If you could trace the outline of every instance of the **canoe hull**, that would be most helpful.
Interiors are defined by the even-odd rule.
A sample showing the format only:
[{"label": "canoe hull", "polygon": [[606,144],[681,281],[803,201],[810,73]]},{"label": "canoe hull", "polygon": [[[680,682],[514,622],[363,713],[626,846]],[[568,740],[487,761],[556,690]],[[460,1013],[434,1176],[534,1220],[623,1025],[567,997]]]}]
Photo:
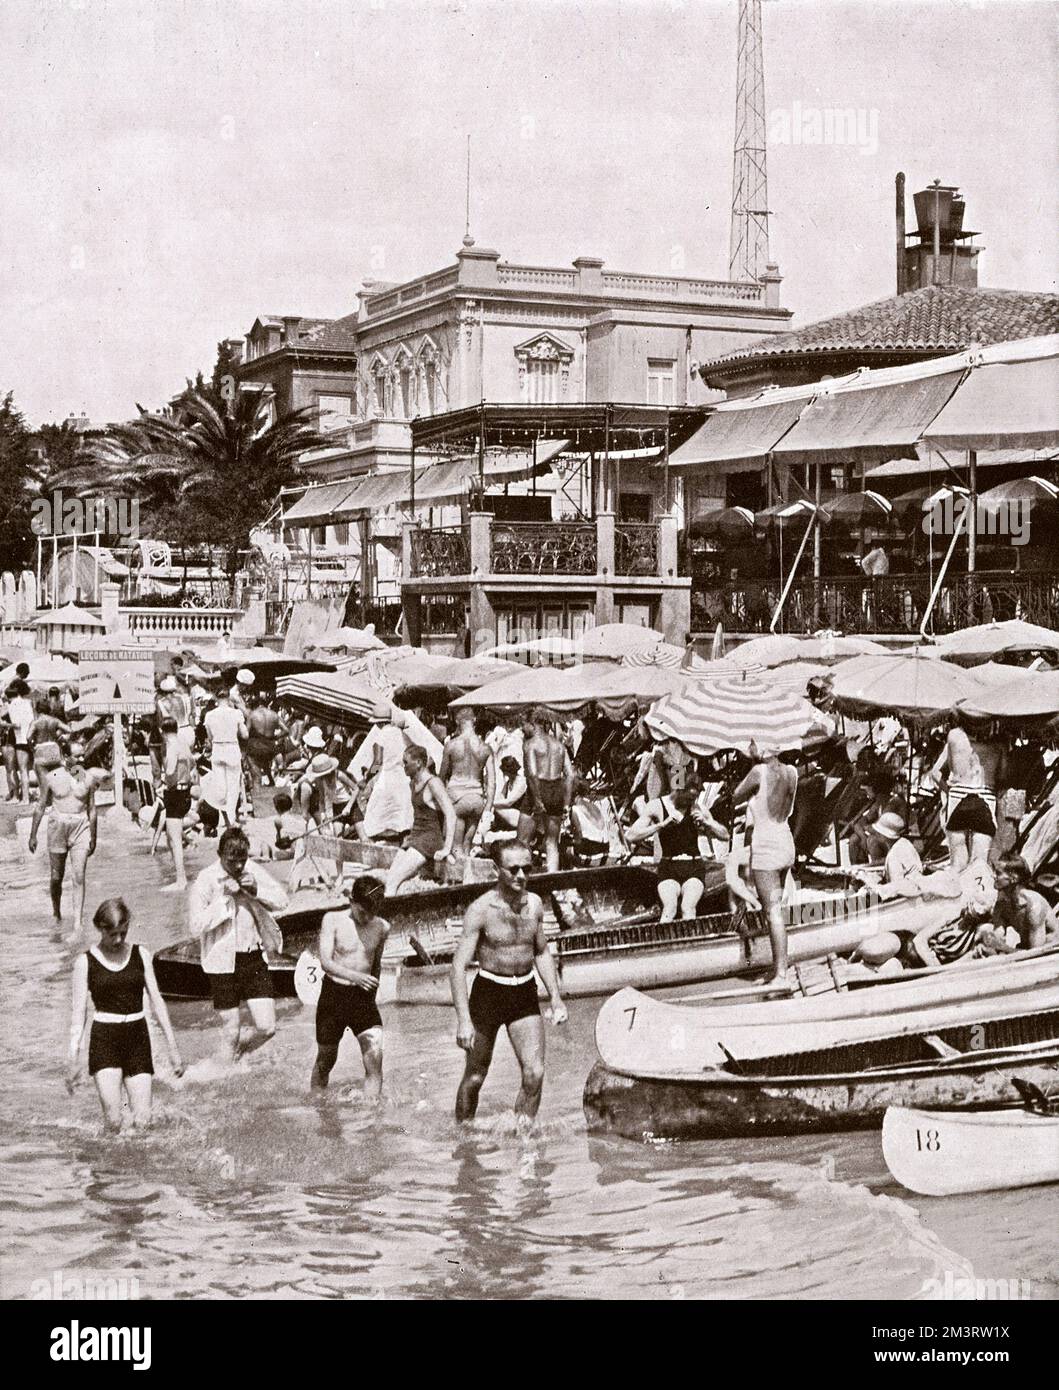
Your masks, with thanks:
[{"label": "canoe hull", "polygon": [[[753,938],[749,963],[742,938],[732,932],[689,944],[674,943],[652,946],[631,942],[627,948],[614,948],[596,953],[566,955],[560,936],[556,958],[564,998],[604,997],[626,987],[645,990],[695,984],[732,977],[769,964],[771,949],[768,938]],[[790,928],[788,938],[790,959],[797,963],[855,949],[861,940],[880,931],[877,911],[869,911],[860,916],[822,924],[812,923]],[[380,994],[380,1000],[412,1005],[443,1005],[451,1003],[448,965],[431,966],[401,965],[396,967],[386,995]],[[543,987],[538,987],[541,998],[546,997]]]},{"label": "canoe hull", "polygon": [[926,1063],[884,1071],[817,1076],[745,1078],[716,1073],[699,1080],[666,1081],[622,1075],[597,1062],[587,1080],[582,1100],[589,1132],[616,1134],[636,1140],[738,1138],[761,1136],[784,1136],[879,1128],[889,1106],[935,1109],[975,1106],[994,1107],[1007,1101],[1011,1093],[1010,1077],[1016,1074],[1044,1088],[1059,1084],[1059,1044],[1058,1040],[1046,1049],[1016,1050],[999,1066],[996,1053],[955,1067]]},{"label": "canoe hull", "polygon": [[1018,1107],[974,1113],[913,1109],[894,1105],[885,1112],[882,1129],[882,1152],[892,1176],[907,1189],[923,1195],[940,1196],[1059,1182],[1059,1116],[1041,1116]]}]

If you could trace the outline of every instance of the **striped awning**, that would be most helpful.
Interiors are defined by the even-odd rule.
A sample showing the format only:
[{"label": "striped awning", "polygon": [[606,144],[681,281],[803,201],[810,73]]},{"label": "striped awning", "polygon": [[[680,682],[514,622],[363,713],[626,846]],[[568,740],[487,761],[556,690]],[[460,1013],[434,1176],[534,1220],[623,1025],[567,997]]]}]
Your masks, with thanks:
[{"label": "striped awning", "polygon": [[779,687],[748,673],[745,678],[731,677],[718,681],[689,680],[683,690],[659,701],[645,718],[646,727],[658,739],[675,739],[694,756],[705,757],[730,750],[749,753],[751,742],[760,750],[782,751],[799,749],[828,736],[833,728],[830,719],[789,688]]}]

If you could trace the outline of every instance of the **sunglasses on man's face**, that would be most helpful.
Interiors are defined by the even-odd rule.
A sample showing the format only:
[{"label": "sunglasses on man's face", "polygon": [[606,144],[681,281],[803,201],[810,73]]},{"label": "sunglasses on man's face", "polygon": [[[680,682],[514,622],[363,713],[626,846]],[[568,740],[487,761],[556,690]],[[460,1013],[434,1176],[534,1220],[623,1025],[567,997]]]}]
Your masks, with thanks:
[{"label": "sunglasses on man's face", "polygon": [[507,872],[512,875],[528,875],[529,871],[529,865],[514,865],[516,866],[506,865],[504,867]]}]

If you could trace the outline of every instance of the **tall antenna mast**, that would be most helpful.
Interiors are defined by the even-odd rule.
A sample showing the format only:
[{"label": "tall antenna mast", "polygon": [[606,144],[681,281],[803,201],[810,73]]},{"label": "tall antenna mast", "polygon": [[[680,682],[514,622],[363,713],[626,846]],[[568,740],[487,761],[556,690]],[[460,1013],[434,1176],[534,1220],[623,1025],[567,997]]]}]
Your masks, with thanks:
[{"label": "tall antenna mast", "polygon": [[757,281],[769,262],[766,155],[766,121],[763,64],[761,0],[739,0],[736,113],[735,126],[730,243],[729,281]]},{"label": "tall antenna mast", "polygon": [[467,247],[473,244],[473,239],[470,234],[470,211],[471,189],[471,136],[468,132],[466,151],[466,187],[465,210],[465,230],[464,243]]}]

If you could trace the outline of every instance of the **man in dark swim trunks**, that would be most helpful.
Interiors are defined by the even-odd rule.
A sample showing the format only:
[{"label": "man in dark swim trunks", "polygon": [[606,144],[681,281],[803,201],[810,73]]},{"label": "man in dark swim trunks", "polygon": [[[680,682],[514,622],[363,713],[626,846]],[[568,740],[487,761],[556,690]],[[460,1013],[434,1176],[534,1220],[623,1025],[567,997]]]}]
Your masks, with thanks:
[{"label": "man in dark swim trunks", "polygon": [[[498,885],[474,901],[464,917],[463,935],[454,953],[451,975],[452,996],[457,1016],[457,1043],[468,1054],[456,1101],[456,1119],[463,1121],[475,1117],[480,1090],[488,1072],[498,1031],[505,1026],[521,1068],[522,1084],[514,1107],[519,1119],[532,1120],[539,1110],[544,1076],[545,1037],[537,997],[535,967],[550,996],[552,1022],[565,1023],[568,1014],[561,998],[556,968],[545,937],[542,904],[538,895],[526,892],[526,879],[531,863],[530,851],[520,844],[505,844],[497,851]],[[479,968],[468,998],[467,969],[475,959]]]},{"label": "man in dark swim trunks", "polygon": [[544,836],[547,872],[556,872],[559,867],[559,840],[561,828],[571,804],[575,779],[567,747],[552,733],[552,722],[546,710],[538,708],[532,711],[529,720],[530,732],[524,743],[524,768],[529,791],[530,805],[538,839]]},{"label": "man in dark swim trunks", "polygon": [[329,912],[322,918],[319,958],[325,972],[316,1013],[317,1056],[311,1079],[312,1090],[326,1089],[346,1028],[353,1033],[361,1049],[365,1072],[364,1098],[371,1104],[377,1104],[382,1094],[382,1021],[376,1002],[384,948],[390,925],[376,913],[383,900],[383,884],[371,875],[362,875],[351,884],[349,912]]}]

